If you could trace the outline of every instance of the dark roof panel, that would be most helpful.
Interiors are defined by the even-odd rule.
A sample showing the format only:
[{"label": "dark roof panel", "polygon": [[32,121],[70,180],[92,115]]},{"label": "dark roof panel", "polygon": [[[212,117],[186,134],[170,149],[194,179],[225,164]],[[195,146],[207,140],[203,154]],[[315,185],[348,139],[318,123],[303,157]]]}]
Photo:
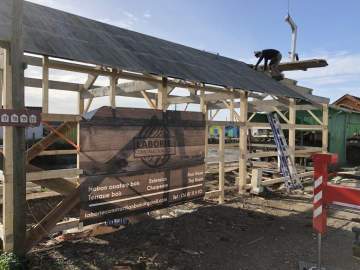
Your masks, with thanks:
[{"label": "dark roof panel", "polygon": [[[64,12],[28,2],[25,2],[24,11],[24,48],[26,52],[95,64],[119,68],[131,71],[177,78],[191,81],[243,89],[249,91],[263,92],[274,95],[300,98],[304,97],[285,86],[273,80],[264,74],[253,70],[242,62],[153,37],[99,22]],[[0,40],[9,39],[10,18],[10,0],[0,0]]]}]

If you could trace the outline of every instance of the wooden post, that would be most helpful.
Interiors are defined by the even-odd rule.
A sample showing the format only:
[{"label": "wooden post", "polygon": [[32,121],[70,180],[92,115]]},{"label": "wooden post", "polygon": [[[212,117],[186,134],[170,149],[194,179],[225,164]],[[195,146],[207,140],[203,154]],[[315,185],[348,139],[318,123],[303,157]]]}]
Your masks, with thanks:
[{"label": "wooden post", "polygon": [[204,114],[205,118],[205,154],[205,160],[207,159],[208,155],[208,128],[209,130],[208,121],[208,112],[207,105],[205,101],[205,92],[206,91],[202,90],[200,92],[200,108],[202,113]]},{"label": "wooden post", "polygon": [[49,113],[49,60],[47,56],[44,56],[43,59],[43,65],[42,78],[43,76],[42,83],[42,113]]},{"label": "wooden post", "polygon": [[323,104],[322,108],[323,108],[322,126],[322,152],[324,153],[328,152],[328,131],[329,113],[329,109],[328,104]]},{"label": "wooden post", "polygon": [[79,91],[78,94],[78,114],[81,115],[84,113],[85,109],[85,104],[84,99],[81,98],[81,91]]},{"label": "wooden post", "polygon": [[296,131],[295,127],[296,123],[296,104],[295,99],[291,98],[289,100],[289,139],[288,137],[289,145],[289,153],[293,163],[295,164],[295,158],[296,140]]},{"label": "wooden post", "polygon": [[230,101],[230,109],[229,107],[230,115],[230,120],[231,122],[235,122],[235,118],[234,107],[234,102],[232,98]]},{"label": "wooden post", "polygon": [[116,108],[116,89],[118,78],[114,75],[110,77],[110,96],[109,94],[110,100],[110,105],[112,108]]},{"label": "wooden post", "polygon": [[223,204],[224,202],[224,194],[225,174],[225,130],[225,126],[221,126],[219,132],[219,147],[218,151],[219,163],[219,192],[220,190],[219,199],[219,204]]},{"label": "wooden post", "polygon": [[261,185],[262,179],[262,168],[255,168],[257,169],[252,169],[251,184],[252,190],[251,188],[251,193],[254,194],[258,195],[263,192],[263,186]]},{"label": "wooden post", "polygon": [[163,78],[162,81],[162,83],[159,89],[158,88],[157,103],[157,108],[158,110],[162,110],[165,112],[167,109],[167,97],[168,93],[167,88],[167,78]]},{"label": "wooden post", "polygon": [[247,182],[247,134],[248,104],[248,93],[244,91],[240,91],[240,128],[239,149],[240,153],[239,160],[239,180],[238,178],[239,193],[243,193],[245,189]]},{"label": "wooden post", "polygon": [[[0,69],[0,108],[2,108],[3,102],[3,94],[5,91],[5,86],[3,77],[4,75],[3,69]],[[0,49],[0,60],[2,64],[1,63],[0,67],[4,62],[3,58],[4,59],[3,55],[1,55],[2,51],[2,49]]]},{"label": "wooden post", "polygon": [[[16,255],[21,256],[25,255],[26,220],[25,210],[26,202],[25,153],[25,129],[21,127],[4,127],[4,174],[3,197],[3,247],[5,251],[13,251]],[[24,109],[24,70],[22,34],[23,0],[12,0],[12,26],[11,24],[12,33],[10,45],[10,50],[6,50],[4,59],[5,59],[4,69],[5,73],[5,88],[6,92],[4,101],[6,109]]]}]

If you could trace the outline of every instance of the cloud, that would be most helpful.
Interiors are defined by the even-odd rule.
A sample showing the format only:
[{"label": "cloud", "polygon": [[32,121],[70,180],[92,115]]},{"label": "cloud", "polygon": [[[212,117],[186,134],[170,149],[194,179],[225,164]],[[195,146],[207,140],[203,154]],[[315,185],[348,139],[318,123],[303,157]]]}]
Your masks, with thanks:
[{"label": "cloud", "polygon": [[320,94],[326,97],[330,97],[332,101],[338,98],[345,93],[349,93],[360,96],[360,53],[352,53],[344,51],[339,51],[337,52],[321,52],[317,54],[308,55],[308,58],[322,58],[327,60],[329,65],[324,68],[309,69],[308,71],[302,71],[286,72],[287,77],[297,80],[299,85],[310,87],[314,89],[314,94]]},{"label": "cloud", "polygon": [[152,16],[150,12],[148,11],[146,11],[143,15],[144,18],[146,19],[150,19]]},{"label": "cloud", "polygon": [[50,6],[54,5],[57,2],[54,0],[27,0],[30,2],[36,3],[41,5]]},{"label": "cloud", "polygon": [[64,9],[71,11],[73,10],[73,7],[69,5],[64,3],[64,1],[48,0],[27,0],[27,1],[35,3],[41,5],[45,6],[62,10],[66,10]]},{"label": "cloud", "polygon": [[98,21],[99,21],[116,26],[127,29],[134,30],[135,26],[138,21],[139,20],[137,16],[136,17],[133,13],[126,11],[124,11],[122,12],[123,16],[119,16],[123,18],[119,20],[115,20],[107,18],[98,19]]}]

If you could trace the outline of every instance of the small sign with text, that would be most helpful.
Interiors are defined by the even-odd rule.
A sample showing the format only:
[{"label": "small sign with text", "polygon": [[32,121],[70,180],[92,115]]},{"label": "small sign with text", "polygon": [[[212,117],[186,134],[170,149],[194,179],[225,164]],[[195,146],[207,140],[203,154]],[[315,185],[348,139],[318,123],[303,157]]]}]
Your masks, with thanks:
[{"label": "small sign with text", "polygon": [[40,112],[36,111],[28,110],[24,110],[4,109],[0,109],[0,125],[3,126],[17,126],[22,127],[35,126],[39,126],[40,124],[40,118],[41,120]]}]

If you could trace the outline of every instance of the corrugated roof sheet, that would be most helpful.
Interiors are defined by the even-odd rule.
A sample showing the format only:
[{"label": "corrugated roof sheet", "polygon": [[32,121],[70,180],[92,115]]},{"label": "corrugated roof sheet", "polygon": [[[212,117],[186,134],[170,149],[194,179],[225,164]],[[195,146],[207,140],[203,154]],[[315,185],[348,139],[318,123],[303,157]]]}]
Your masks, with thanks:
[{"label": "corrugated roof sheet", "polygon": [[[24,12],[24,50],[27,52],[123,69],[131,71],[177,78],[191,81],[243,89],[249,91],[263,92],[273,95],[297,98],[304,98],[299,94],[265,75],[250,68],[243,62],[192,48],[110,25],[50,8],[31,3],[25,1]],[[0,0],[0,40],[9,40],[10,18],[10,0]]]}]

